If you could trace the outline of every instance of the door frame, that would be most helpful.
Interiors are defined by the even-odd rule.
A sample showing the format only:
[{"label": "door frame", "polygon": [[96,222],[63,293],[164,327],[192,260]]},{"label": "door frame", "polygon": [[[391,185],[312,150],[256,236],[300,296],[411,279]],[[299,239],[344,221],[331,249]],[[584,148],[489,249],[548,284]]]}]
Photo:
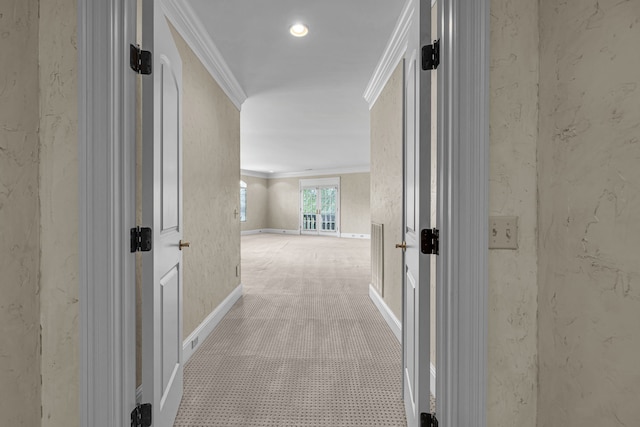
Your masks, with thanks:
[{"label": "door frame", "polygon": [[441,43],[440,65],[438,77],[438,102],[438,153],[440,168],[439,172],[438,217],[441,241],[437,269],[438,281],[442,286],[437,296],[437,369],[443,380],[436,383],[436,401],[438,418],[444,426],[486,426],[488,306],[488,285],[489,134],[489,80],[490,0],[440,0],[438,8]]},{"label": "door frame", "polygon": [[[134,259],[128,248],[128,230],[135,225],[135,79],[128,67],[128,45],[135,41],[136,3],[123,0],[78,0],[78,95],[79,239],[80,418],[81,426],[109,427],[128,424],[129,414],[135,405],[135,292]],[[439,150],[441,191],[439,195],[441,251],[437,267],[442,290],[438,296],[438,351],[437,414],[442,426],[486,426],[488,277],[489,105],[489,0],[442,0],[438,9],[441,32],[441,67],[437,90],[444,95],[439,102]]]},{"label": "door frame", "polygon": [[78,0],[78,111],[79,223],[79,389],[81,426],[109,427],[130,425],[130,413],[135,405],[135,257],[129,252],[130,242],[129,230],[135,225],[135,74],[129,67],[129,44],[136,41],[136,2],[121,0]]},{"label": "door frame", "polygon": [[[340,231],[341,223],[341,208],[340,204],[341,198],[341,177],[332,177],[330,178],[325,178],[307,179],[301,178],[299,181],[299,229],[301,235],[312,235],[334,237],[340,237],[341,233]],[[310,188],[314,187],[319,189],[323,187],[337,187],[336,214],[336,231],[324,233],[321,232],[318,224],[316,232],[306,232],[303,230],[302,207],[302,192],[304,188]],[[317,195],[317,201],[321,197],[319,191]]]}]

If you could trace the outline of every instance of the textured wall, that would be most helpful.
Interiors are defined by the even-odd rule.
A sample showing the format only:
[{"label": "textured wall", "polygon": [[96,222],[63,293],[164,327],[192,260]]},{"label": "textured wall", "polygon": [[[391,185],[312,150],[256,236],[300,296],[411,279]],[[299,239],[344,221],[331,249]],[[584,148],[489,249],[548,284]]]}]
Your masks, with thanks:
[{"label": "textured wall", "polygon": [[[369,185],[364,183],[369,179],[369,173],[353,174],[331,175],[331,177],[340,177],[341,181],[341,217],[340,233],[370,234],[370,217],[366,210],[369,204]],[[326,178],[330,176],[316,176],[314,177],[268,179],[268,228],[291,230],[299,230],[299,213],[300,205],[299,183],[300,179],[307,179]],[[344,186],[346,181],[346,189]]]},{"label": "textured wall", "polygon": [[43,416],[42,426],[69,427],[77,426],[79,422],[78,297],[78,221],[77,110],[77,2],[73,0],[40,0],[40,65],[41,113],[40,190],[41,212],[41,295],[42,353],[42,394]]},{"label": "textured wall", "polygon": [[192,243],[184,257],[184,322],[183,333],[185,338],[240,284],[240,278],[236,276],[236,266],[240,266],[240,222],[234,211],[239,212],[240,149],[240,113],[178,33],[171,29],[183,62],[183,166],[184,239]]},{"label": "textured wall", "polygon": [[371,111],[371,218],[372,222],[382,223],[384,227],[384,287],[383,298],[398,319],[402,320],[402,286],[403,282],[402,261],[402,252],[395,248],[395,244],[402,241],[403,233],[402,227],[403,201],[403,67],[401,62],[390,78]]},{"label": "textured wall", "polygon": [[341,223],[340,227],[342,233],[363,234],[371,234],[370,225],[371,221],[370,216],[370,173],[358,173],[341,175]]},{"label": "textured wall", "polygon": [[33,427],[40,424],[40,353],[39,348],[40,318],[38,288],[39,253],[38,148],[39,107],[38,42],[38,0],[8,0],[0,3],[0,136],[0,269],[2,276],[0,288],[0,425]]},{"label": "textured wall", "polygon": [[299,178],[283,178],[279,179],[268,179],[268,228],[291,230],[299,230]]},{"label": "textured wall", "polygon": [[268,214],[268,189],[268,179],[242,175],[241,178],[247,185],[247,220],[241,223],[241,230],[256,230],[268,228],[267,222]]},{"label": "textured wall", "polygon": [[640,249],[640,57],[638,46],[640,39],[640,2],[612,0],[542,0],[541,4],[541,22],[539,182],[539,212],[540,224],[539,247],[539,427],[596,425],[617,426],[640,426]]},{"label": "textured wall", "polygon": [[536,425],[537,397],[537,270],[536,243],[537,228],[536,205],[536,171],[538,64],[538,3],[527,0],[491,0],[490,117],[490,215],[513,215],[519,217],[519,250],[491,250],[489,256],[489,273],[488,400],[488,425],[494,427],[532,427]]}]

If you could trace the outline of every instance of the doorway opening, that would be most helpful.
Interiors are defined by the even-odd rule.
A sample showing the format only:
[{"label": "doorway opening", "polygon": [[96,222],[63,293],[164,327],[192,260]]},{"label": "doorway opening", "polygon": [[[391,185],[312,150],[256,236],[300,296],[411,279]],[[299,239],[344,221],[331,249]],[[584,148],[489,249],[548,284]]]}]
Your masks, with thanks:
[{"label": "doorway opening", "polygon": [[[81,259],[80,303],[82,331],[80,380],[83,400],[82,417],[84,425],[111,426],[122,416],[125,423],[135,402],[131,399],[132,389],[124,378],[134,379],[133,328],[124,328],[116,321],[124,316],[124,326],[129,325],[135,309],[130,298],[120,298],[132,292],[133,272],[127,247],[122,241],[121,222],[132,220],[131,200],[133,177],[121,172],[132,171],[132,147],[122,135],[130,135],[133,128],[132,120],[111,114],[133,101],[129,64],[124,62],[122,53],[113,46],[128,46],[132,38],[123,28],[130,28],[131,7],[123,11],[121,2],[112,0],[99,7],[84,1],[79,2],[79,52],[82,76],[79,90],[83,108],[79,109],[80,143],[84,155],[80,160],[81,182],[87,184],[80,192],[81,221],[79,233],[84,244]],[[451,97],[440,110],[442,114],[443,149],[437,155],[444,160],[442,176],[447,191],[440,195],[441,203],[456,214],[441,216],[442,232],[448,244],[442,249],[448,256],[439,271],[445,284],[455,283],[456,294],[442,293],[437,299],[444,309],[438,317],[447,319],[448,328],[441,330],[445,344],[438,347],[439,362],[447,379],[438,383],[439,394],[451,397],[441,413],[446,425],[484,425],[486,378],[487,218],[488,86],[488,1],[472,2],[443,2],[443,11],[439,12],[443,35],[456,33],[456,37],[443,40],[445,74],[438,84]],[[455,352],[453,359],[442,358],[445,346]],[[109,180],[104,177],[122,177],[123,186]],[[101,352],[104,343],[114,351]],[[105,223],[117,225],[104,228]]]}]

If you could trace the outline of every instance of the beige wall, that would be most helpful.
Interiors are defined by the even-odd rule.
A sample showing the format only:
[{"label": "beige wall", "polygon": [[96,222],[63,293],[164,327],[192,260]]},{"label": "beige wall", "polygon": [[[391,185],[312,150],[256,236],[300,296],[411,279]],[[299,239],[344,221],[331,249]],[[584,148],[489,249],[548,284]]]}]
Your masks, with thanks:
[{"label": "beige wall", "polygon": [[369,235],[371,231],[370,226],[371,221],[370,216],[370,173],[358,173],[341,175],[341,203],[340,207],[341,211],[341,233],[358,234],[362,234]]},{"label": "beige wall", "polygon": [[240,221],[234,212],[239,210],[240,152],[240,113],[178,33],[172,31],[183,62],[183,133],[184,239],[192,243],[190,248],[184,252],[184,268],[183,308],[184,316],[183,333],[185,339],[240,283],[240,278],[236,276],[236,268],[240,263]]},{"label": "beige wall", "polygon": [[[355,174],[332,175],[332,177],[340,177],[341,183],[341,206],[340,233],[370,234],[369,195],[370,191],[369,184],[369,173],[353,173]],[[314,177],[277,178],[268,180],[268,228],[290,230],[299,230],[299,213],[300,205],[299,185],[300,179],[307,179],[326,178],[330,176],[316,176]]]},{"label": "beige wall", "polygon": [[268,179],[242,175],[241,178],[247,185],[247,202],[246,221],[241,223],[241,230],[257,230],[269,228],[267,220],[268,216]]},{"label": "beige wall", "polygon": [[371,191],[370,205],[371,209],[371,221],[383,224],[384,230],[384,284],[383,299],[398,319],[402,319],[402,252],[395,248],[395,244],[402,241],[403,165],[403,66],[400,62],[371,110],[371,177],[370,181]]},{"label": "beige wall", "polygon": [[299,230],[299,178],[283,178],[279,179],[268,179],[268,219],[267,223],[269,228],[291,230]]},{"label": "beige wall", "polygon": [[35,426],[40,424],[40,317],[38,288],[39,246],[38,144],[39,111],[38,36],[38,0],[8,0],[0,3],[0,115],[0,269],[2,276],[0,283],[0,401],[0,424],[10,426]]},{"label": "beige wall", "polygon": [[527,0],[491,0],[490,122],[490,215],[513,215],[519,218],[519,250],[491,250],[489,256],[489,299],[488,374],[488,425],[494,427],[534,427],[536,423],[537,402],[537,268],[536,245],[537,220],[536,213],[536,166],[538,66],[538,3]]},{"label": "beige wall", "polygon": [[41,0],[39,14],[40,18],[40,87],[41,91],[40,156],[41,248],[41,272],[42,376],[42,426],[72,427],[79,425],[79,380],[78,319],[79,315],[78,298],[78,232],[77,99],[77,23],[76,14],[77,2],[73,0]]},{"label": "beige wall", "polygon": [[538,423],[539,427],[596,425],[617,426],[637,426],[640,422],[640,294],[640,56],[637,51],[640,38],[640,2],[611,0],[588,1],[578,0],[545,0],[540,3],[541,28],[540,37],[540,137],[538,149],[539,216],[540,220],[539,251],[539,386]]}]

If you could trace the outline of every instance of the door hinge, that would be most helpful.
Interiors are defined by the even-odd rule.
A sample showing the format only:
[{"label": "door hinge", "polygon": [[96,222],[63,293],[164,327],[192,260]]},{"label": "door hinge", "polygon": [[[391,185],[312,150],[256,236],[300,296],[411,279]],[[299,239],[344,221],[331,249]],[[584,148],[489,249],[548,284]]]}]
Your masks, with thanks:
[{"label": "door hinge", "polygon": [[131,427],[150,427],[152,424],[152,405],[148,403],[146,404],[138,404],[131,413]]},{"label": "door hinge", "polygon": [[421,235],[421,252],[424,254],[430,254],[439,255],[439,230],[434,228],[432,229],[426,229],[422,230]]},{"label": "door hinge", "polygon": [[145,227],[135,227],[130,230],[130,237],[131,252],[147,252],[152,250],[152,229]]},{"label": "door hinge", "polygon": [[428,413],[421,413],[420,422],[420,427],[438,427],[438,421],[435,415],[435,412],[434,414]]},{"label": "door hinge", "polygon": [[440,62],[440,41],[436,40],[430,45],[423,46],[422,51],[422,70],[430,70],[437,69]]},{"label": "door hinge", "polygon": [[150,51],[142,50],[139,46],[131,44],[130,47],[130,66],[137,74],[148,75],[152,73],[152,54]]}]

